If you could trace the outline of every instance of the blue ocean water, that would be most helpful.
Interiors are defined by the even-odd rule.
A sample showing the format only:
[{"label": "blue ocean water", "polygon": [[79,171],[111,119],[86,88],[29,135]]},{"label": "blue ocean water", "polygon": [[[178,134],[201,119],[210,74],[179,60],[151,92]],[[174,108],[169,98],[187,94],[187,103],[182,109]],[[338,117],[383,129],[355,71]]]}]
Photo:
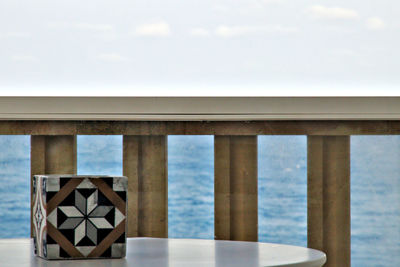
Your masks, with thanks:
[{"label": "blue ocean water", "polygon": [[302,246],[307,246],[307,140],[306,136],[258,136],[258,160],[259,172],[258,189],[259,237],[259,241],[264,242],[279,243]]},{"label": "blue ocean water", "polygon": [[[352,266],[400,266],[400,136],[352,136],[351,141],[351,156],[352,262]],[[306,161],[306,136],[259,136],[259,241],[282,243],[306,246],[306,222],[307,218],[306,203]],[[168,164],[169,180],[168,185],[169,237],[200,238],[213,238],[214,233],[213,212],[213,168],[214,160],[213,136],[168,136]],[[29,237],[29,210],[30,140],[29,136],[0,136],[0,238]],[[96,173],[122,175],[122,136],[78,136],[78,170],[80,174]]]},{"label": "blue ocean water", "polygon": [[30,136],[0,136],[0,238],[28,237],[30,232],[30,144]]},{"label": "blue ocean water", "polygon": [[400,266],[400,136],[351,136],[351,234],[352,236],[351,242],[352,255],[351,253],[352,266],[360,267],[367,266]]},{"label": "blue ocean water", "polygon": [[195,238],[214,239],[214,145],[213,136],[168,136],[168,178],[168,233],[169,237],[180,238]]},{"label": "blue ocean water", "polygon": [[93,175],[97,174],[106,175],[122,175],[122,135],[113,135],[104,136],[98,135],[94,136],[88,135],[77,135],[77,171],[79,175],[89,174]]}]

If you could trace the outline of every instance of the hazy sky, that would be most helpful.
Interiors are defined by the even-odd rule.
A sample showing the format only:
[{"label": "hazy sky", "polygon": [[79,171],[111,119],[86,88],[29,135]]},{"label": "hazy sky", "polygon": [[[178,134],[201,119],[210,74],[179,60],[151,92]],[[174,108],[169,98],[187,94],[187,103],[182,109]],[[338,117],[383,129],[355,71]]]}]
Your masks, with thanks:
[{"label": "hazy sky", "polygon": [[306,88],[322,94],[348,92],[348,88],[357,88],[363,92],[374,91],[400,95],[400,15],[400,2],[393,0],[179,0],[135,0],[131,1],[79,0],[0,0],[0,94],[17,94],[22,91],[43,92],[50,94],[83,94],[93,92],[151,95],[156,88],[166,94],[173,94],[180,90],[188,95],[222,91],[234,94],[261,93],[282,95],[291,90],[300,94]]}]

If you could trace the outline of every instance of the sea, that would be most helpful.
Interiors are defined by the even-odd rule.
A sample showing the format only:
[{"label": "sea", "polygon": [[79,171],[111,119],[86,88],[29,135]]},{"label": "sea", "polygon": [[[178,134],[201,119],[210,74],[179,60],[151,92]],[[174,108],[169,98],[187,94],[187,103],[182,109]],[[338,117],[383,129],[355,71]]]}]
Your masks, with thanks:
[{"label": "sea", "polygon": [[[352,266],[400,266],[400,136],[351,136],[351,256]],[[258,136],[258,187],[259,241],[303,246],[307,246],[307,136]],[[213,136],[168,136],[168,237],[214,239],[214,145]],[[0,238],[29,238],[29,227],[30,205],[29,201],[30,155],[30,136],[0,136]],[[78,136],[78,174],[97,174],[122,175],[122,136]]]}]

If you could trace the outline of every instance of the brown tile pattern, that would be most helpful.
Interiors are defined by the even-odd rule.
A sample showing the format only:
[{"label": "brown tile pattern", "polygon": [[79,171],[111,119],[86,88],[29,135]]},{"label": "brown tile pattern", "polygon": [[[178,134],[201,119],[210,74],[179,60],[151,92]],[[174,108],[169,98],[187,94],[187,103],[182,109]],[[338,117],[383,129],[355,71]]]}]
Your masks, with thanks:
[{"label": "brown tile pattern", "polygon": [[120,258],[125,256],[126,250],[126,227],[127,177],[55,175],[35,175],[33,190],[34,194],[33,213],[35,255],[47,259],[71,259],[94,258]]}]

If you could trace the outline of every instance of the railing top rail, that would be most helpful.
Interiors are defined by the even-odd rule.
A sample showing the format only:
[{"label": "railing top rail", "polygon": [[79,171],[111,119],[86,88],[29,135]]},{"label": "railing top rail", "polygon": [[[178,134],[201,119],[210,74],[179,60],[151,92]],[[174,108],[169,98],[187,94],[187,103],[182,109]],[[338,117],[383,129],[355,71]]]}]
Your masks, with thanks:
[{"label": "railing top rail", "polygon": [[0,120],[97,120],[152,121],[231,121],[262,120],[400,120],[400,97],[0,97]]},{"label": "railing top rail", "polygon": [[350,135],[400,135],[400,120],[382,120],[378,121],[374,120],[342,121],[327,120],[321,121],[285,121],[281,120],[263,121],[82,121],[46,121],[28,120],[20,121],[0,120],[0,135],[236,135],[312,135],[327,136]]}]

